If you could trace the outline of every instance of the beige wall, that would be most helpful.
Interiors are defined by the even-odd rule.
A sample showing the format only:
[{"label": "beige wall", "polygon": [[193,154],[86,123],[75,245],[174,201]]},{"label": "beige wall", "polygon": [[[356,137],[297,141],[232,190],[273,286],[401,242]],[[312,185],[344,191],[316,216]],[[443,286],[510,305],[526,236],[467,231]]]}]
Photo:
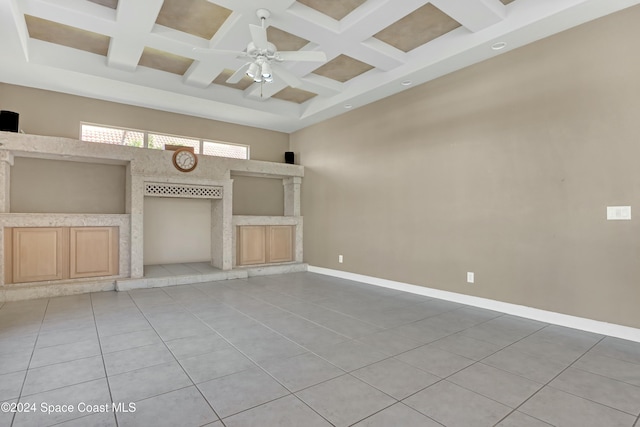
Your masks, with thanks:
[{"label": "beige wall", "polygon": [[[640,328],[640,225],[636,212],[632,221],[605,221],[606,205],[629,205],[640,209],[640,149],[638,126],[640,107],[640,58],[637,54],[637,41],[640,37],[640,7],[634,7],[487,61],[293,134],[292,147],[305,169],[302,204],[305,221],[305,261],[316,266],[338,269],[621,324]],[[476,284],[465,284],[468,270],[476,273]],[[337,264],[338,254],[344,254],[344,264]]]},{"label": "beige wall", "polygon": [[233,215],[256,215],[279,216],[284,215],[284,189],[282,179],[274,179],[257,177],[237,176],[232,176],[233,182]]},{"label": "beige wall", "polygon": [[20,113],[19,122],[20,128],[30,134],[65,137],[78,139],[81,121],[150,131],[250,145],[250,154],[252,159],[279,162],[284,162],[284,152],[288,150],[289,138],[288,134],[156,110],[48,91],[0,83],[0,109],[14,111]]},{"label": "beige wall", "polygon": [[11,169],[10,192],[10,211],[18,213],[92,213],[121,214],[125,213],[125,183],[126,171],[125,166],[87,163],[78,162],[16,157]]},{"label": "beige wall", "polygon": [[144,265],[149,265],[191,262],[211,262],[211,200],[145,197],[144,204]]},{"label": "beige wall", "polygon": [[[284,163],[284,153],[289,148],[289,134],[172,113],[30,88],[0,83],[0,109],[14,111],[20,114],[20,126],[26,133],[33,134],[66,137],[79,139],[80,121],[193,137],[210,139],[249,145],[251,159]],[[235,186],[241,195],[234,195],[234,205],[238,214],[263,215],[282,214],[283,207],[283,190],[281,184],[263,183],[253,186],[248,179],[241,178]],[[34,168],[29,171],[31,183],[50,181],[48,171]],[[68,193],[64,193],[59,201],[66,206]]]}]

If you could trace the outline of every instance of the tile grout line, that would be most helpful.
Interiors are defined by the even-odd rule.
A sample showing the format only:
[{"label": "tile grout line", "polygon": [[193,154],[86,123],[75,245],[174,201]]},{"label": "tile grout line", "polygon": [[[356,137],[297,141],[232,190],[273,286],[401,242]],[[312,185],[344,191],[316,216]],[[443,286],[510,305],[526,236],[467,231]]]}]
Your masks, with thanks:
[{"label": "tile grout line", "polygon": [[[404,401],[409,398],[437,384],[447,380],[447,379],[456,374],[481,362],[485,359],[491,356],[520,341],[525,339],[530,336],[550,325],[547,325],[534,331],[512,343],[506,346],[501,348],[479,360],[474,360],[473,363],[458,370],[450,374],[445,377],[439,377],[439,380],[411,394],[399,401],[406,405]],[[507,314],[496,317],[458,331],[439,339],[423,345],[424,346],[429,345],[440,340],[472,328],[503,316]],[[494,399],[455,383],[451,383],[457,386],[488,399],[505,406],[509,407],[503,403],[499,402]],[[434,375],[434,374],[421,368],[400,360],[400,361],[429,374]],[[416,349],[412,349],[391,357],[394,358],[399,355],[407,353]],[[407,404],[407,406],[426,416],[429,416],[423,413]],[[459,355],[456,353],[450,352],[449,353],[453,354],[473,360],[465,356]],[[527,379],[523,377],[517,375],[522,378]],[[510,373],[506,371],[502,372]],[[448,351],[443,349],[443,351]],[[508,415],[506,416],[510,415],[511,411]],[[434,376],[438,377],[437,375]]]},{"label": "tile grout line", "polygon": [[[218,334],[232,346],[250,360],[258,367],[277,382],[291,393],[295,397],[312,410],[328,422],[333,425],[332,423],[316,411],[297,395],[299,392],[327,382],[345,375],[347,375],[372,387],[396,401],[382,410],[401,402],[399,400],[379,389],[350,374],[361,367],[351,371],[347,371],[332,363],[305,346],[292,340],[278,331],[265,324],[261,321],[242,311],[242,310],[223,302],[222,304],[226,305],[260,324],[286,339],[303,348],[309,353],[320,358],[343,372],[344,373],[336,377],[321,381],[317,383],[296,391],[292,391],[284,384],[263,368],[260,363],[254,360],[237,347],[219,332],[212,327],[205,323],[208,327]],[[282,308],[264,300],[258,300],[281,310]],[[301,318],[315,324],[316,323],[295,313],[292,313],[297,317]],[[285,357],[285,359],[296,357],[302,355],[293,355],[289,357]],[[323,326],[318,325],[333,332],[337,332]],[[390,356],[382,360],[387,360],[394,357]],[[347,337],[349,341],[355,339]],[[370,363],[372,364],[380,362],[380,361]],[[254,408],[249,408],[245,410],[253,409]],[[188,308],[184,308],[191,312]],[[283,309],[283,310],[288,312],[288,310]],[[193,313],[198,318],[197,314]],[[303,299],[301,302],[305,302]],[[257,298],[251,297],[253,299]]]},{"label": "tile grout line", "polygon": [[[221,423],[225,426],[226,425],[222,420],[218,413],[215,409],[202,393],[198,386],[175,355],[167,345],[164,339],[163,339],[147,316],[139,306],[135,299],[131,295],[127,290],[127,294],[131,299],[136,307],[160,339],[162,343],[172,356],[181,369],[204,400],[210,408]],[[171,295],[166,292],[161,288],[160,288],[163,294],[168,296],[172,301],[177,302]],[[179,286],[185,286],[183,285],[176,285]],[[179,302],[178,304],[182,306]]]},{"label": "tile grout line", "polygon": [[[92,312],[96,334],[100,351],[100,354],[105,375],[105,379],[107,383],[108,392],[112,403],[114,402],[109,379],[109,376],[107,372],[106,364],[104,358],[104,354],[102,350],[102,344],[100,334],[99,334],[97,322],[95,314],[95,310],[93,300],[93,293],[89,293],[90,297]],[[117,427],[119,426],[118,418],[117,417],[115,411],[112,414],[115,421]]]},{"label": "tile grout line", "polygon": [[[317,412],[299,397],[295,394],[298,392],[293,392],[276,378],[272,375],[255,360],[248,355],[230,341],[223,335],[198,317],[198,315],[194,313],[187,307],[183,304],[178,301],[176,301],[188,312],[194,316],[202,323],[217,334],[226,342],[245,357],[249,360],[257,367],[280,385],[289,392],[289,395],[293,396],[310,409],[315,413],[326,421],[333,426],[333,424],[323,416]],[[247,315],[247,314],[232,306],[230,306],[226,303],[219,301],[220,303],[233,309],[259,323],[274,332],[286,339],[297,345],[299,345],[310,353],[314,353],[308,349],[267,326],[258,320]],[[241,413],[255,408],[274,401],[287,396],[281,396],[277,398],[243,410],[224,418],[227,418]],[[214,380],[238,373],[246,371],[247,369],[233,373],[228,374],[217,378],[211,379]],[[200,393],[202,394],[197,384],[194,384]],[[204,395],[203,396],[208,403],[211,407],[211,405]],[[294,355],[290,357],[295,357],[300,355]],[[218,417],[222,422],[222,418],[218,416]],[[336,368],[341,369],[337,365]],[[322,382],[330,381],[330,379]],[[187,372],[190,379],[193,381]],[[182,368],[179,360],[178,362]],[[169,296],[174,299],[170,294]],[[191,285],[185,285],[187,286],[191,286]],[[181,286],[186,286],[184,285],[180,285]],[[212,299],[216,299],[212,297]]]},{"label": "tile grout line", "polygon": [[[40,332],[44,323],[44,322],[51,298],[47,298],[47,302],[44,310],[42,316],[36,337],[31,354],[29,358],[29,362],[28,362],[25,374],[25,378],[23,380],[20,390],[17,402],[21,402],[22,395],[26,381],[28,375],[31,362],[34,354],[36,350],[38,340],[40,337]],[[13,426],[17,412],[12,417],[10,425]]]},{"label": "tile grout line", "polygon": [[[599,343],[607,337],[603,336],[599,340],[590,347],[579,357],[572,362],[565,368],[548,381],[539,389],[521,403],[504,417],[495,424],[497,425],[525,404],[539,393],[546,387],[554,380],[567,370],[570,368],[590,351]],[[591,400],[576,396],[577,397],[590,401]],[[528,416],[529,414],[524,413]],[[572,395],[572,393],[567,393]],[[602,406],[607,406],[606,404]]]},{"label": "tile grout line", "polygon": [[[357,380],[363,382],[371,387],[395,400],[396,402],[382,409],[383,410],[398,403],[402,403],[402,401],[411,396],[444,380],[450,376],[468,367],[465,367],[449,375],[448,377],[442,378],[438,381],[427,386],[406,397],[401,400],[397,399],[376,387],[358,378],[351,374],[353,371],[364,368],[383,361],[391,359],[398,360],[393,358],[398,355],[392,355],[386,358],[369,364],[350,371],[345,371],[311,350],[285,336],[281,333],[275,330],[249,314],[244,312],[240,309],[232,306],[226,303],[222,303],[255,321],[292,342],[304,348],[309,352],[331,364],[344,372],[348,375]],[[286,386],[279,381],[268,372],[258,363],[252,359],[230,342],[221,334],[213,328],[207,324],[207,326],[224,338],[227,342],[243,354],[250,360],[264,371],[275,380],[288,390],[290,391]],[[499,315],[468,327],[456,332],[453,332],[446,336],[433,341],[434,342],[447,337],[498,318],[505,316],[505,314],[499,314]],[[406,323],[409,324],[414,323],[428,318],[437,316],[445,313],[452,312],[469,307],[471,307],[463,304],[462,306],[436,314],[432,316],[428,316],[422,319]],[[332,380],[333,378],[318,383],[292,393],[295,396],[306,405],[309,406],[296,395],[298,392]],[[267,301],[250,297],[251,298],[265,303],[280,309],[283,309]],[[398,354],[402,354],[416,349],[431,343],[426,343]],[[421,371],[433,375],[433,374],[418,367],[408,364],[408,365]],[[294,313],[294,315],[303,319],[308,320],[302,316]],[[547,325],[539,329],[532,332],[528,336],[547,326]],[[382,329],[383,331],[387,331],[393,328]],[[349,338],[351,340],[359,342],[357,339]],[[186,306],[185,309],[191,312]],[[337,312],[344,315],[346,313]],[[320,308],[325,308],[321,306],[317,306]],[[502,348],[496,351],[496,352],[502,350]],[[197,317],[199,318],[196,314],[192,313]],[[309,320],[313,324],[315,322]],[[421,414],[426,416],[429,418],[426,414]],[[284,309],[283,310],[288,312],[288,310]],[[405,362],[399,361],[402,363],[407,363]],[[245,294],[247,293],[243,292],[241,293]],[[289,295],[283,293],[283,295]],[[353,318],[357,320],[361,319]],[[296,357],[295,355],[290,357]],[[520,339],[527,338],[524,337]],[[475,361],[472,365],[476,363]],[[327,329],[332,330],[325,327]]]},{"label": "tile grout line", "polygon": [[[320,358],[342,370],[342,369],[311,350],[296,342],[285,336],[281,333],[277,331],[255,318],[239,309],[228,304],[223,302],[222,304],[226,305],[244,315],[257,322],[265,327],[282,336],[295,344],[299,345],[311,353]],[[362,382],[372,387],[378,391],[397,401],[393,404],[401,403],[404,400],[411,396],[444,380],[450,376],[462,370],[467,368],[468,366],[455,372],[444,378],[442,378],[438,381],[427,386],[415,392],[401,400],[397,399],[394,397],[389,395],[383,391],[374,386],[373,386],[365,381]],[[347,374],[359,381],[362,381],[358,378],[352,375],[351,372],[386,360],[393,359],[397,356],[416,349],[426,345],[431,344],[432,343],[426,343],[416,347],[403,352],[396,355],[392,355],[386,358],[369,364],[350,371],[343,371]],[[506,316],[505,314],[500,314],[497,316],[492,318],[470,326],[459,331],[453,332],[446,336],[433,341],[434,342],[439,340],[464,331],[471,328],[482,324],[501,317]],[[457,307],[453,309],[444,311],[432,316],[428,316],[423,319],[418,320],[407,323],[408,324],[414,323],[428,318],[437,316],[445,313],[452,312],[465,308],[467,308],[471,306],[463,305],[461,307]],[[288,390],[288,388],[282,384],[274,377],[268,372],[261,367],[260,364],[255,361],[249,357],[243,352],[230,342],[231,345],[243,354],[250,360],[258,366],[270,376]],[[275,305],[267,301],[259,300],[254,297],[249,297],[258,301],[264,302],[268,304],[277,308],[282,309],[282,308]],[[520,339],[523,339],[536,332],[540,330],[545,328],[548,324],[532,332],[528,335]],[[433,375],[433,374],[418,367],[408,364],[408,365],[427,373]],[[310,388],[319,384],[332,380],[330,379],[318,383],[306,388]],[[223,335],[207,324],[205,323],[209,328],[213,330],[217,333],[222,336]],[[306,320],[308,319],[294,313],[297,316]],[[349,340],[354,340],[352,341],[361,342],[356,339],[349,338]],[[386,328],[388,329],[383,329],[383,331],[387,331],[393,328]],[[297,392],[293,393],[297,398],[301,400],[296,394]],[[192,312],[188,308],[184,308],[190,312]],[[227,342],[228,340],[224,336],[223,337]],[[196,314],[192,313],[197,317],[200,318]],[[317,306],[320,308],[325,308],[321,306]],[[477,361],[470,365],[471,366],[477,362]],[[495,352],[497,352],[503,349],[500,349]],[[302,401],[307,406],[306,402]],[[298,391],[299,392],[305,389],[303,389]],[[345,313],[337,312],[341,314]],[[246,295],[243,291],[242,293]],[[286,293],[282,295],[287,295]],[[283,311],[288,311],[287,309]],[[334,309],[330,311],[335,311]],[[353,319],[360,320],[355,318]],[[428,416],[421,413],[423,415]],[[399,361],[405,363],[405,362]]]}]

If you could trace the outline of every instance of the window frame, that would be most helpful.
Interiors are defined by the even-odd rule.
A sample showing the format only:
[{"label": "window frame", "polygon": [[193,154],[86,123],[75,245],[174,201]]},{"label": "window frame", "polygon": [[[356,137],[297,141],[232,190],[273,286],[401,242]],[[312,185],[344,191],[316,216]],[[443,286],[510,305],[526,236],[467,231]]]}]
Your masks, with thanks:
[{"label": "window frame", "polygon": [[[239,159],[234,157],[219,156],[207,154],[204,154],[204,143],[209,142],[219,144],[246,148],[246,158],[241,160],[250,160],[250,147],[249,145],[216,140],[185,136],[138,129],[124,127],[120,127],[89,122],[80,121],[79,138],[83,142],[83,125],[126,131],[137,132],[143,134],[143,147],[134,147],[126,145],[121,146],[158,150],[154,148],[149,148],[149,134],[155,135],[178,138],[195,140],[199,141],[199,155],[205,155],[209,157],[215,157],[237,159]],[[116,144],[107,144],[111,146]]]}]

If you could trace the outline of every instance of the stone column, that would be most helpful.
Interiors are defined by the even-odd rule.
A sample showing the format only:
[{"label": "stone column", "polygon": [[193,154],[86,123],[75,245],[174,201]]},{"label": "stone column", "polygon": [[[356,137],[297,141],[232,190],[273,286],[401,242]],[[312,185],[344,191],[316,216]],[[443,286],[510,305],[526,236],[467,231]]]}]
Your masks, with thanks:
[{"label": "stone column", "polygon": [[229,179],[222,184],[222,199],[212,200],[211,245],[211,250],[212,258],[211,262],[212,266],[224,270],[228,270],[232,269],[233,243],[232,204],[232,198],[233,180]]},{"label": "stone column", "polygon": [[223,190],[222,211],[223,209],[222,218],[222,247],[223,251],[222,270],[231,270],[233,266],[232,264],[233,260],[233,180],[230,179],[224,183]]},{"label": "stone column", "polygon": [[144,228],[143,224],[144,206],[144,176],[136,174],[135,165],[131,164],[131,174],[129,194],[129,202],[131,226],[130,254],[131,278],[142,278],[144,274],[143,258],[144,254]]},{"label": "stone column", "polygon": [[2,150],[0,153],[0,213],[10,213],[10,168],[14,163],[14,159],[13,155],[10,151]]},{"label": "stone column", "polygon": [[284,216],[300,216],[300,186],[302,179],[301,177],[289,177],[283,179],[284,193]]}]

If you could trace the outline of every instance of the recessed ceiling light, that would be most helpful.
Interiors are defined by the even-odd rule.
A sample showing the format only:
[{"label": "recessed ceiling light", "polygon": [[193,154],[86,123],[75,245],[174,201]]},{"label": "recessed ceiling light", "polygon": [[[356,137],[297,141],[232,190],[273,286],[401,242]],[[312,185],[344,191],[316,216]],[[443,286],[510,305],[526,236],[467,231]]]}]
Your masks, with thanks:
[{"label": "recessed ceiling light", "polygon": [[506,47],[507,45],[507,43],[505,42],[496,42],[490,47],[494,50],[500,50]]},{"label": "recessed ceiling light", "polygon": [[412,84],[412,81],[410,80],[405,80],[401,82],[401,85],[406,86],[408,86]]},{"label": "recessed ceiling light", "polygon": [[350,104],[345,104],[344,107],[346,109],[351,109],[353,106]]}]

